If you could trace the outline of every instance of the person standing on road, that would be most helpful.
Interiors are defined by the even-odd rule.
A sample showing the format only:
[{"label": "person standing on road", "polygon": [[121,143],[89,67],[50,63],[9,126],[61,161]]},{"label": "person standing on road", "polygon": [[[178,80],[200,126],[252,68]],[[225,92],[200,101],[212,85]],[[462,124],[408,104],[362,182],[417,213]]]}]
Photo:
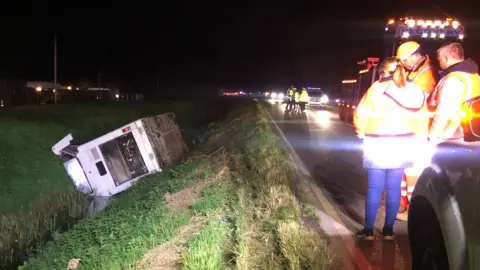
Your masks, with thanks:
[{"label": "person standing on road", "polygon": [[[399,46],[397,50],[397,57],[401,59],[407,72],[407,81],[411,82],[420,88],[426,93],[427,99],[434,90],[437,84],[437,80],[438,78],[428,55],[422,55],[419,44],[414,41],[407,41]],[[405,169],[405,174],[402,180],[402,195],[401,202],[397,219],[405,221],[408,219],[408,203],[416,183],[417,175],[411,168]]]},{"label": "person standing on road", "polygon": [[472,98],[480,95],[480,77],[478,74],[478,66],[473,60],[464,58],[464,50],[461,44],[457,43],[452,43],[443,46],[437,50],[437,58],[441,67],[444,72],[444,76],[439,83],[432,95],[432,100],[436,107],[434,111],[434,116],[429,133],[429,141],[434,145],[447,141],[463,140],[463,132],[461,128],[461,122],[462,106],[464,102]]},{"label": "person standing on road", "polygon": [[294,95],[296,91],[296,88],[293,86],[289,86],[291,87],[287,89],[287,99],[288,97],[287,104],[287,110],[292,110],[294,106]]},{"label": "person standing on road", "polygon": [[303,87],[299,96],[298,100],[300,107],[301,112],[304,112],[306,107],[306,104],[308,104],[310,100],[309,97],[307,89],[304,87]]},{"label": "person standing on road", "polygon": [[413,154],[418,144],[425,144],[428,131],[428,118],[424,118],[428,113],[425,95],[423,91],[412,83],[406,81],[405,69],[401,60],[395,57],[385,58],[378,68],[379,72],[383,75],[381,80],[375,82],[369,89],[362,98],[354,113],[354,125],[359,138],[363,139],[363,166],[367,170],[368,182],[365,210],[365,224],[363,229],[356,235],[367,240],[374,240],[374,226],[377,212],[380,206],[383,190],[386,189],[386,216],[383,231],[384,240],[393,240],[394,236],[393,229],[400,202],[400,187],[405,168],[412,167]]},{"label": "person standing on road", "polygon": [[299,100],[300,94],[297,89],[295,89],[294,98],[294,110],[298,110],[299,106]]}]

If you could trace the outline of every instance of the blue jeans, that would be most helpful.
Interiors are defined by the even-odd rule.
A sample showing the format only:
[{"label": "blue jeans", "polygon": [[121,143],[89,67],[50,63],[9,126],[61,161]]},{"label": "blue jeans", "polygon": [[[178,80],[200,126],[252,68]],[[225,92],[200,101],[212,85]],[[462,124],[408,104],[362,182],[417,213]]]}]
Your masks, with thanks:
[{"label": "blue jeans", "polygon": [[401,183],[404,173],[404,169],[367,169],[368,179],[368,187],[365,210],[365,229],[373,229],[375,222],[377,213],[380,206],[383,191],[386,187],[386,214],[384,228],[393,228],[398,210],[399,210],[401,194]]}]

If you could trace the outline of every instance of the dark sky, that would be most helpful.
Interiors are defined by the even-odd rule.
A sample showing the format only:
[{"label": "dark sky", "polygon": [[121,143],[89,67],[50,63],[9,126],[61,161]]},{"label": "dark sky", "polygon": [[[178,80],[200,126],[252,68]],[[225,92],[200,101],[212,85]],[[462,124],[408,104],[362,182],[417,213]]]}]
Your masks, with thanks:
[{"label": "dark sky", "polygon": [[[175,6],[147,6],[135,7],[133,1],[130,5],[91,9],[75,9],[43,4],[38,4],[22,16],[2,17],[0,23],[3,37],[0,43],[0,77],[18,77],[30,80],[53,80],[53,36],[58,35],[58,81],[65,84],[76,83],[84,79],[96,84],[99,72],[101,84],[112,83],[146,91],[156,89],[157,75],[162,89],[173,91],[180,89],[198,91],[220,87],[265,88],[282,87],[292,83],[305,84],[334,88],[342,78],[354,73],[357,68],[355,62],[367,56],[380,56],[384,51],[382,40],[383,25],[391,13],[403,13],[407,7],[390,7],[386,1],[375,4],[358,4],[353,7],[342,1],[311,5],[303,4],[299,1],[261,5],[242,2],[192,4],[188,2],[175,1]],[[476,22],[470,19],[479,8],[452,8],[437,1],[437,5],[476,26]]]}]

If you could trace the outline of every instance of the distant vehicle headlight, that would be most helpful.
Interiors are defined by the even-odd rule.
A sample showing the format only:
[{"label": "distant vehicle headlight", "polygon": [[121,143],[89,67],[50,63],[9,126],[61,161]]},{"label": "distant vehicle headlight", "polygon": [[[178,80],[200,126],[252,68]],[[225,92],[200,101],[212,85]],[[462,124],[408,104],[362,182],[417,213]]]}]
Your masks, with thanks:
[{"label": "distant vehicle headlight", "polygon": [[283,99],[284,98],[284,94],[283,93],[279,93],[277,96],[278,99]]},{"label": "distant vehicle headlight", "polygon": [[320,100],[320,102],[324,103],[328,103],[329,101],[329,99],[327,95],[323,95]]},{"label": "distant vehicle headlight", "polygon": [[277,97],[277,93],[273,93],[275,92],[271,93],[271,98],[276,98]]}]

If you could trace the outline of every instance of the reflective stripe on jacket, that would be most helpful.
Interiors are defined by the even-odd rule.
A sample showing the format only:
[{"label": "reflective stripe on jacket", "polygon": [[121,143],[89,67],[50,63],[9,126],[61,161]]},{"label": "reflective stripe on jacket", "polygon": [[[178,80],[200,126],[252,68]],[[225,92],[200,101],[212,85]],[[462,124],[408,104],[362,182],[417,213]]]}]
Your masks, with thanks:
[{"label": "reflective stripe on jacket", "polygon": [[301,92],[300,96],[299,97],[298,102],[310,103],[308,102],[310,102],[309,97],[307,90],[303,89]]},{"label": "reflective stripe on jacket", "polygon": [[426,142],[426,137],[428,133],[429,113],[426,104],[426,98],[423,91],[412,83],[407,82],[406,87],[402,89],[397,87],[390,78],[385,78],[384,80],[375,82],[362,98],[357,108],[354,113],[354,124],[357,134],[364,136],[363,146],[364,154],[364,167],[369,168],[405,168],[411,166],[415,151],[421,144]]},{"label": "reflective stripe on jacket", "polygon": [[435,92],[435,98],[437,105],[433,121],[430,130],[430,137],[438,142],[449,140],[463,139],[463,132],[461,129],[461,112],[463,103],[467,100],[480,95],[480,76],[476,73],[478,69],[475,63],[471,60],[467,60],[450,67],[445,71],[445,75],[439,83]]},{"label": "reflective stripe on jacket", "polygon": [[412,82],[426,93],[428,97],[434,90],[437,84],[437,80],[433,69],[431,61],[428,56],[425,56],[425,59],[421,65],[408,74],[407,79],[410,82]]}]

